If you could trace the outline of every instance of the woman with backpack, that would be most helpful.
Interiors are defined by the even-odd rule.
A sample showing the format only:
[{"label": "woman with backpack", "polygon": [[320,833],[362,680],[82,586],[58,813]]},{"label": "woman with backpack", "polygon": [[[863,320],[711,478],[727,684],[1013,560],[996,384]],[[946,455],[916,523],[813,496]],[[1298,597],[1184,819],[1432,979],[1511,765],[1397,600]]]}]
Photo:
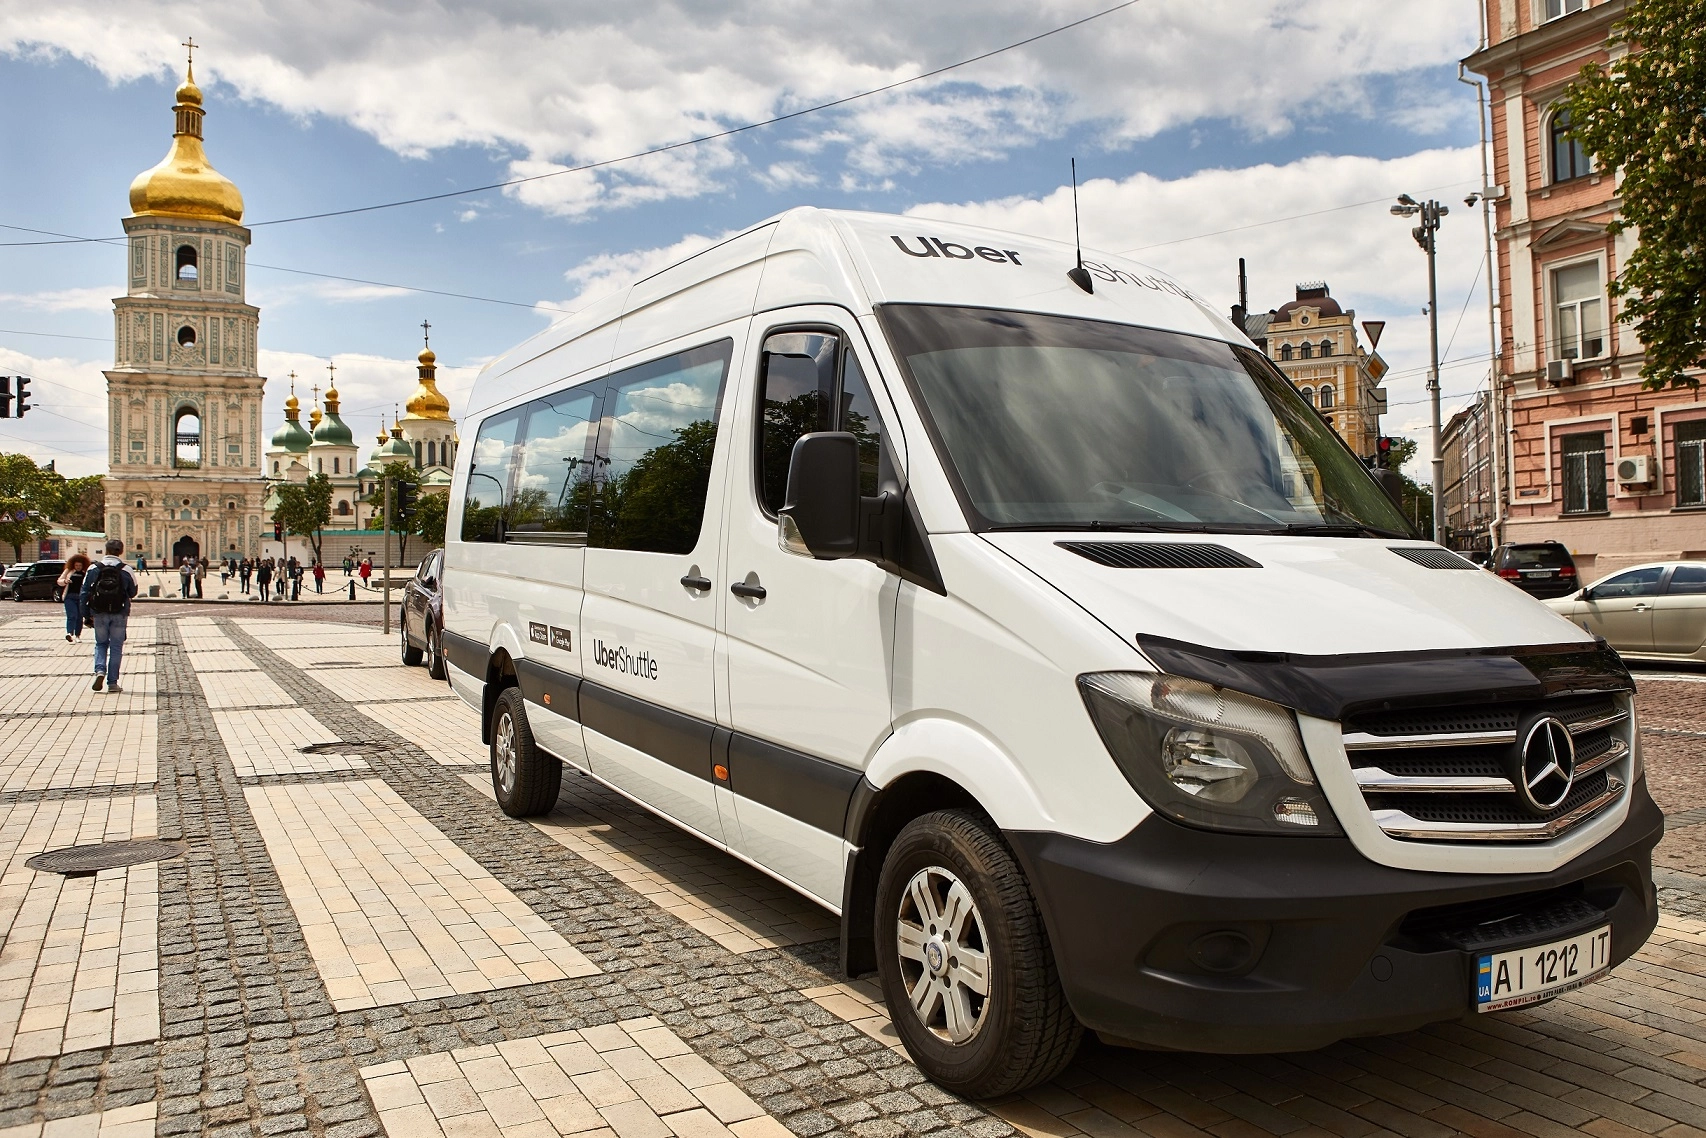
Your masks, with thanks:
[{"label": "woman with backpack", "polygon": [[71,642],[80,639],[84,625],[84,614],[81,593],[85,573],[91,563],[90,558],[79,551],[71,555],[57,582],[63,601],[66,620],[66,641]]}]

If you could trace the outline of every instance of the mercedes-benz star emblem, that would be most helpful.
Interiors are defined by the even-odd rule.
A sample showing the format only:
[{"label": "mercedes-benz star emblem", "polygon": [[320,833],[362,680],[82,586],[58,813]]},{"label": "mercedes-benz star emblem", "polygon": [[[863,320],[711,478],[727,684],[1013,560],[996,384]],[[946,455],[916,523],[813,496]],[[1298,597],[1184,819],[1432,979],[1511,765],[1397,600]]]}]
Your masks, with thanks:
[{"label": "mercedes-benz star emblem", "polygon": [[1576,760],[1573,739],[1567,726],[1557,718],[1547,717],[1533,722],[1522,744],[1520,790],[1529,807],[1538,813],[1547,813],[1561,805],[1570,793],[1574,781]]}]

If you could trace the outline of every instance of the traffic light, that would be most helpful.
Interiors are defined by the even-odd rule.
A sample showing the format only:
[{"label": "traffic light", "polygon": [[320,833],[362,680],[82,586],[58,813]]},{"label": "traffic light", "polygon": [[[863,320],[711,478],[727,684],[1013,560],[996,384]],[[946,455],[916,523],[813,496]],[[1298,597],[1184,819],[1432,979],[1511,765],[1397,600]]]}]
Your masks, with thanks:
[{"label": "traffic light", "polygon": [[282,521],[274,519],[273,528],[273,537],[275,541],[282,541],[284,537],[284,527]]},{"label": "traffic light", "polygon": [[16,387],[15,392],[15,411],[13,417],[22,418],[31,405],[26,401],[29,394],[30,376],[15,376]]},{"label": "traffic light", "polygon": [[398,480],[395,485],[394,494],[394,507],[395,529],[404,529],[413,516],[416,503],[417,487],[408,481]]},{"label": "traffic light", "polygon": [[1394,440],[1392,437],[1382,436],[1377,439],[1377,466],[1383,469],[1389,467],[1389,459]]},{"label": "traffic light", "polygon": [[0,418],[11,418],[12,390],[12,376],[0,376]]}]

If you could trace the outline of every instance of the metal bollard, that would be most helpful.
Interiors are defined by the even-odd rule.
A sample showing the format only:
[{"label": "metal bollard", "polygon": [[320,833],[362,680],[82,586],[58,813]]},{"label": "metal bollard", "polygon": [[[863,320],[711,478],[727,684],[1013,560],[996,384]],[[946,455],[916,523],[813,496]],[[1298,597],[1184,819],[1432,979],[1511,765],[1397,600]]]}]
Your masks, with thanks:
[{"label": "metal bollard", "polygon": [[348,599],[352,601],[355,600],[355,591],[356,587],[355,582],[353,579],[349,582],[348,591]]}]

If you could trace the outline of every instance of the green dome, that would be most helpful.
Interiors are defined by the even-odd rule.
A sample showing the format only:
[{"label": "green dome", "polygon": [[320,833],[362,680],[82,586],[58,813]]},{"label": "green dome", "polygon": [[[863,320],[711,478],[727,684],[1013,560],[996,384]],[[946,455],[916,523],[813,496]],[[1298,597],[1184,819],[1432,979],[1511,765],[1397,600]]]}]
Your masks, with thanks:
[{"label": "green dome", "polygon": [[415,457],[413,448],[396,434],[374,449],[369,458],[369,464],[377,471],[390,462],[403,462],[413,465]]},{"label": "green dome", "polygon": [[335,410],[328,409],[320,424],[313,433],[312,437],[314,444],[344,446],[354,446],[353,434],[349,427],[342,421]]},{"label": "green dome", "polygon": [[309,433],[294,416],[290,416],[273,435],[271,439],[272,447],[295,453],[306,453],[312,440]]}]

